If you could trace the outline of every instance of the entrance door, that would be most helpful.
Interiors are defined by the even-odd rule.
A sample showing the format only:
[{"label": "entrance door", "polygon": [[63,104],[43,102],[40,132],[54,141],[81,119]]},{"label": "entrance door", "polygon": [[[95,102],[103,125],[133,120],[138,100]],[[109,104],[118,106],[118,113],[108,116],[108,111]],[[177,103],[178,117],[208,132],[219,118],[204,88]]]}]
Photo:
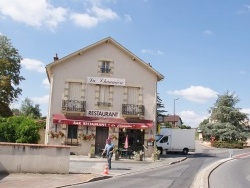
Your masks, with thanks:
[{"label": "entrance door", "polygon": [[77,134],[78,126],[76,125],[69,125],[68,127],[67,142],[68,145],[77,145]]},{"label": "entrance door", "polygon": [[127,134],[128,136],[128,140],[129,150],[135,151],[144,150],[144,146],[143,148],[144,142],[144,129],[143,131],[135,129],[126,129],[126,132],[123,132],[123,129],[120,129],[119,136],[119,140],[118,144],[119,148],[124,149],[125,138]]},{"label": "entrance door", "polygon": [[96,127],[96,139],[95,150],[95,154],[99,154],[103,151],[101,150],[104,149],[106,144],[106,140],[108,137],[109,128],[105,127]]}]

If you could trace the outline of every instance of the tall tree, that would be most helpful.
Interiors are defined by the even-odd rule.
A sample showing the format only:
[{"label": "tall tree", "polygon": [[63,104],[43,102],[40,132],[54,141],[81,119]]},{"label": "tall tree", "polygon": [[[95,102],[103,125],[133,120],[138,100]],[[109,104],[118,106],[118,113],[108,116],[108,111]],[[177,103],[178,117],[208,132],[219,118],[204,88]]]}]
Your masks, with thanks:
[{"label": "tall tree", "polygon": [[164,112],[168,112],[166,110],[162,110],[163,107],[164,109],[164,104],[162,104],[162,101],[160,97],[159,96],[158,94],[157,96],[157,117],[159,115],[163,115]]},{"label": "tall tree", "polygon": [[204,121],[200,124],[200,128],[203,132],[203,136],[205,140],[209,140],[212,136],[216,138],[216,140],[229,141],[244,141],[248,138],[249,134],[247,132],[245,128],[245,122],[248,122],[248,117],[246,113],[244,113],[240,112],[241,108],[237,108],[236,105],[240,100],[239,100],[238,96],[235,96],[235,93],[229,94],[231,93],[227,92],[226,93],[222,95],[218,95],[218,99],[217,99],[215,104],[210,109],[211,114],[209,122],[205,121]]},{"label": "tall tree", "polygon": [[168,111],[161,109],[164,108],[164,104],[163,104],[161,99],[158,94],[157,92],[157,107],[156,105],[157,109],[157,118],[156,129],[155,127],[157,133],[158,132],[159,134],[160,128],[161,123],[165,120],[163,119],[162,120],[161,122],[159,119],[159,118],[164,118],[164,114],[163,113]]},{"label": "tall tree", "polygon": [[40,108],[39,109],[39,104],[34,104],[34,102],[28,98],[25,98],[25,99],[22,103],[20,110],[21,114],[27,116],[31,116],[29,117],[35,118],[37,119],[41,117]]},{"label": "tall tree", "polygon": [[9,109],[9,105],[1,101],[0,102],[0,118],[1,116],[4,117],[8,117],[13,115],[13,114],[10,108]]},{"label": "tall tree", "polygon": [[245,120],[248,120],[247,114],[245,113],[240,112],[241,108],[237,108],[236,105],[240,100],[234,93],[230,94],[228,91],[223,95],[219,95],[214,106],[214,107],[211,108],[211,117],[210,117],[212,122],[227,123],[231,123],[233,126],[238,127],[244,126]]},{"label": "tall tree", "polygon": [[13,47],[10,41],[6,36],[0,35],[0,104],[1,108],[0,112],[0,116],[6,117],[11,115],[10,104],[16,100],[21,93],[23,91],[18,87],[21,81],[24,80],[24,77],[20,76],[21,62],[21,57],[19,54],[17,49]]}]

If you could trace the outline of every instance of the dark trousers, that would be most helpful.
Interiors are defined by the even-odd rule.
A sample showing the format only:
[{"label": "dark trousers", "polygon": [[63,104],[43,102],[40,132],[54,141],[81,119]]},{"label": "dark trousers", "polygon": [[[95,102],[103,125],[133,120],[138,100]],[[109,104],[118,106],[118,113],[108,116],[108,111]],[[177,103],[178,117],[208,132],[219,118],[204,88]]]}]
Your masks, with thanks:
[{"label": "dark trousers", "polygon": [[113,153],[111,153],[107,155],[107,159],[109,171],[111,168],[111,161]]}]

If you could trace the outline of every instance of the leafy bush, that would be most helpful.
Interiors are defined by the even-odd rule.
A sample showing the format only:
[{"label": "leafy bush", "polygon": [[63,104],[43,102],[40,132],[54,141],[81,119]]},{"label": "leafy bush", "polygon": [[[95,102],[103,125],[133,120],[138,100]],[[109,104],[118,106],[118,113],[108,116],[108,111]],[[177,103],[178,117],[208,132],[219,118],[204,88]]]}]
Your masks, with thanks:
[{"label": "leafy bush", "polygon": [[237,141],[232,142],[220,141],[213,141],[215,142],[211,142],[211,146],[218,148],[233,148],[242,149],[244,144],[245,144],[245,142]]},{"label": "leafy bush", "polygon": [[43,127],[43,123],[31,118],[22,116],[15,116],[5,119],[0,119],[0,137],[1,141],[9,142],[28,143],[36,143],[40,140],[39,129]]}]

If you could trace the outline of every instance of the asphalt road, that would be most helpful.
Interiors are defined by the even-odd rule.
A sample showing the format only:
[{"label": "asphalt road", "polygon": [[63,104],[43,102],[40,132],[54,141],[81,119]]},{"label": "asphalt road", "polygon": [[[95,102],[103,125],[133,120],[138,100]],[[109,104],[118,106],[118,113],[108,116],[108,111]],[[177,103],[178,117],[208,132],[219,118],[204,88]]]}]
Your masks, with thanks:
[{"label": "asphalt road", "polygon": [[204,168],[217,161],[221,159],[229,157],[228,149],[217,149],[209,148],[202,146],[198,144],[197,149],[195,153],[191,153],[187,156],[187,160],[173,165],[160,167],[156,169],[152,169],[139,172],[132,174],[121,176],[99,181],[88,183],[81,185],[74,186],[74,187],[95,188],[95,187],[110,188],[116,187],[123,188],[135,187],[140,188],[140,187],[147,188],[152,188],[150,187],[159,188],[190,188],[198,172]]},{"label": "asphalt road", "polygon": [[[123,188],[135,187],[139,188],[143,187],[144,188],[150,188],[155,187],[153,188],[178,187],[183,187],[178,185],[179,183],[175,181],[175,180],[181,176],[183,176],[183,172],[187,170],[190,166],[188,163],[185,162],[180,165],[177,164],[169,166],[153,169],[134,174],[131,174],[123,176],[115,177],[108,179],[89,183],[81,185],[75,186],[74,187],[94,188],[98,187],[107,188],[118,188],[116,187]],[[192,177],[188,182],[189,186],[192,182]]]},{"label": "asphalt road", "polygon": [[[246,153],[233,156],[233,160],[227,161],[229,162],[224,163],[218,167],[210,174],[209,181],[210,188],[215,188],[219,187],[224,188],[222,187],[229,188],[246,188],[250,187],[250,152],[246,152]],[[246,151],[248,150],[244,150],[242,151]]]}]

